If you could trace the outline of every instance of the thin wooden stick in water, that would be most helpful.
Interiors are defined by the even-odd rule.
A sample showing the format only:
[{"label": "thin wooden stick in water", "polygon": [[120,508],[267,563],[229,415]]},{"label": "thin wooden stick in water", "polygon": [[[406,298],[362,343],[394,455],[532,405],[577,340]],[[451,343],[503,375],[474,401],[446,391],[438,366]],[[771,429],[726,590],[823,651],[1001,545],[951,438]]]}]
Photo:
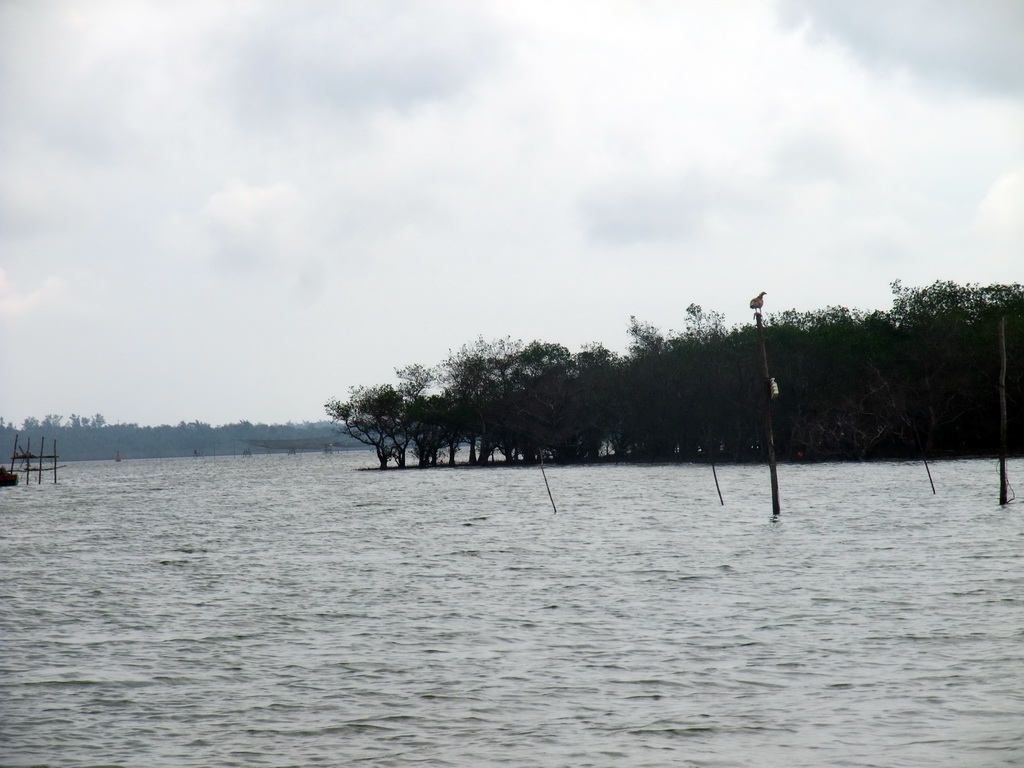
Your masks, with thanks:
[{"label": "thin wooden stick in water", "polygon": [[924,465],[926,469],[933,494],[936,495],[936,491],[930,468],[927,460],[924,456],[923,459]]},{"label": "thin wooden stick in water", "polygon": [[913,425],[915,438],[921,451],[922,459],[926,470],[933,494],[933,495],[937,495],[934,483],[930,469],[925,452],[924,446],[916,427],[916,425]]},{"label": "thin wooden stick in water", "polygon": [[724,501],[717,476],[714,458],[714,453],[713,442],[711,439],[710,431],[705,424],[705,437],[704,442],[708,447],[708,457],[712,470],[717,492],[720,500],[720,504],[724,507]]},{"label": "thin wooden stick in water", "polygon": [[724,507],[724,500],[720,488],[715,467],[714,461],[712,459],[711,464],[717,492],[720,500],[720,504]]},{"label": "thin wooden stick in water", "polygon": [[550,488],[544,467],[543,453],[543,449],[540,449],[539,454],[542,473],[547,491],[553,509],[553,513],[557,515],[557,510]]}]

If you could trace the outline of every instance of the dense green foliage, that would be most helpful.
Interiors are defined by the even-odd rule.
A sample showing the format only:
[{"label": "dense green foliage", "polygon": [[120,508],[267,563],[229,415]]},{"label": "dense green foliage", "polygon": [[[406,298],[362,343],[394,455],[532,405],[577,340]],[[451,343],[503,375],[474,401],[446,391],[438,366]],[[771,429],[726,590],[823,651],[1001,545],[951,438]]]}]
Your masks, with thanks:
[{"label": "dense green foliage", "polygon": [[[248,448],[255,453],[264,452],[265,448],[253,445],[251,441],[284,440],[305,440],[318,441],[324,444],[339,442],[337,430],[327,422],[280,425],[253,424],[247,421],[215,427],[199,421],[152,427],[133,424],[107,424],[101,414],[92,417],[49,415],[43,419],[29,418],[19,427],[0,421],[0,442],[4,462],[8,461],[14,449],[15,436],[19,435],[20,450],[28,449],[30,440],[32,453],[36,453],[45,438],[45,453],[50,453],[55,440],[61,460],[93,460],[112,459],[119,454],[123,458],[159,458],[196,455],[209,456],[239,454]],[[342,437],[341,442],[355,443]]]},{"label": "dense green foliage", "polygon": [[[684,332],[668,335],[633,318],[629,330],[631,345],[623,356],[595,344],[574,354],[558,344],[504,340],[468,344],[434,368],[413,365],[398,371],[399,383],[353,388],[347,401],[331,400],[325,408],[344,433],[374,447],[382,468],[405,465],[410,450],[422,467],[453,460],[460,445],[469,445],[469,464],[484,465],[501,458],[506,462],[537,462],[542,455],[559,462],[624,461],[759,460],[762,456],[765,392],[755,325],[724,328],[721,315],[690,304]],[[894,282],[892,310],[867,312],[836,307],[809,312],[790,311],[765,315],[765,334],[771,373],[783,392],[772,404],[777,453],[781,459],[846,459],[995,453],[999,447],[997,326],[1001,316],[1006,318],[1010,450],[1024,451],[1024,287],[1017,284],[985,287],[939,282],[925,288],[906,288]]]}]

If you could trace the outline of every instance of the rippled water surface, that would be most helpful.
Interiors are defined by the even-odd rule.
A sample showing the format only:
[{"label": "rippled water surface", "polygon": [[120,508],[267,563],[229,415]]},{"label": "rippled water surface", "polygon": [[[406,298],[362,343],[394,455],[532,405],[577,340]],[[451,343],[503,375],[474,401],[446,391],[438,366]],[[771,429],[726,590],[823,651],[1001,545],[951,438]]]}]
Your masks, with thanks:
[{"label": "rippled water surface", "polygon": [[[922,464],[780,466],[783,514],[772,523],[766,467],[718,467],[725,506],[720,506],[709,466],[547,467],[558,513],[553,515],[539,468],[361,472],[372,456],[351,454],[85,463],[67,466],[59,483],[0,489],[0,765],[296,766],[364,764],[386,766],[1021,766],[1024,758],[1024,506],[997,506],[998,473],[992,460],[933,463],[937,494],[933,496]],[[1024,461],[1010,463],[1011,478],[1024,478]]]}]

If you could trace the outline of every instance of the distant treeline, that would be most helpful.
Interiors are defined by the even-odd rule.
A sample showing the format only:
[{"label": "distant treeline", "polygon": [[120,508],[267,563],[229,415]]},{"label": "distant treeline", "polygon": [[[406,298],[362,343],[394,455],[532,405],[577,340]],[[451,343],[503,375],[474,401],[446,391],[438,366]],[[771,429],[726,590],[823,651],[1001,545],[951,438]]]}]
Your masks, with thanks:
[{"label": "distant treeline", "polygon": [[[469,343],[436,366],[411,365],[397,370],[397,383],[353,387],[346,402],[334,398],[325,405],[328,415],[345,433],[375,448],[381,468],[405,465],[410,453],[421,467],[456,461],[457,451],[469,449],[458,460],[473,465],[549,460],[566,463],[602,461],[755,461],[764,458],[764,407],[767,399],[755,324],[724,328],[722,315],[692,304],[686,310],[685,331],[670,334],[631,318],[629,351],[621,356],[596,343],[574,354],[560,344],[503,340]],[[781,460],[859,459],[993,454],[999,450],[999,320],[1005,318],[1010,452],[1024,452],[1024,288],[1020,284],[983,286],[938,282],[923,288],[908,288],[895,281],[891,310],[866,312],[841,307],[765,314],[765,334],[770,370],[782,393],[772,404],[776,450]]]},{"label": "distant treeline", "polygon": [[[92,460],[113,459],[119,454],[123,459],[142,458],[162,458],[184,456],[208,456],[241,454],[248,448],[255,454],[269,452],[266,447],[251,445],[253,441],[309,441],[318,445],[319,451],[330,442],[350,446],[359,444],[342,434],[329,422],[276,425],[254,424],[247,421],[214,427],[199,421],[152,427],[135,424],[108,424],[101,414],[90,417],[73,415],[66,419],[60,415],[51,414],[42,419],[28,418],[19,428],[0,419],[0,462],[8,462],[13,452],[15,436],[19,435],[20,448],[25,451],[31,439],[31,451],[38,454],[41,441],[45,439],[46,453],[50,452],[55,439],[61,460]],[[278,450],[288,450],[284,445]]]}]

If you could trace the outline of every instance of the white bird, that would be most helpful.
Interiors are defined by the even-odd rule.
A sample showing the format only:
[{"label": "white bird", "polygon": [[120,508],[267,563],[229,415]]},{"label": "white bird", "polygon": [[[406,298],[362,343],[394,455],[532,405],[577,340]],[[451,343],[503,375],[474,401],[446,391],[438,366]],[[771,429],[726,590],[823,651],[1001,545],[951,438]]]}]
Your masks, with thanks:
[{"label": "white bird", "polygon": [[763,306],[764,302],[763,297],[767,294],[763,290],[761,293],[750,301],[750,308],[759,311]]}]

